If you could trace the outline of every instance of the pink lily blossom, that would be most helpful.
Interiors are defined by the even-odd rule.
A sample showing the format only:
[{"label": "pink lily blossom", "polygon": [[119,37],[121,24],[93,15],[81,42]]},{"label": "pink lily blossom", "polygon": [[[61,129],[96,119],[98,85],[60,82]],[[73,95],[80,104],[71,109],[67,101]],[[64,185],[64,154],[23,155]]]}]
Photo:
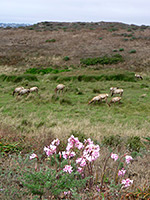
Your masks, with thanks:
[{"label": "pink lily blossom", "polygon": [[128,164],[129,164],[131,160],[132,160],[134,159],[130,156],[126,155],[125,157],[127,165]]},{"label": "pink lily blossom", "polygon": [[115,160],[115,162],[118,158],[118,155],[116,154],[111,153],[111,158]]},{"label": "pink lily blossom", "polygon": [[38,158],[38,157],[34,152],[32,155],[31,153],[30,160],[31,160],[35,158],[39,159]]},{"label": "pink lily blossom", "polygon": [[72,173],[73,169],[72,171],[72,166],[70,165],[65,165],[65,168],[63,170],[64,172],[68,172],[69,174]]},{"label": "pink lily blossom", "polygon": [[118,176],[124,176],[126,172],[126,171],[123,167],[122,169],[118,171]]},{"label": "pink lily blossom", "polygon": [[128,177],[127,179],[123,179],[121,183],[125,186],[122,187],[129,187],[132,183],[133,185],[133,180],[130,180]]}]

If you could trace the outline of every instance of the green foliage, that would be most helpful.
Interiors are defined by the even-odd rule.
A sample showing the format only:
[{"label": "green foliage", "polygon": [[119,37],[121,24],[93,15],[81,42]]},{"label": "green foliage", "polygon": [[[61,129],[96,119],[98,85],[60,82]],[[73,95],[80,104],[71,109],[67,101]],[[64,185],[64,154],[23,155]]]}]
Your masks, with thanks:
[{"label": "green foliage", "polygon": [[71,59],[67,56],[66,56],[62,59],[65,61],[67,61]]},{"label": "green foliage", "polygon": [[120,48],[119,51],[124,51],[124,48]]},{"label": "green foliage", "polygon": [[143,137],[143,139],[147,140],[143,142],[145,143],[143,144],[149,144],[150,146],[150,137]]},{"label": "green foliage", "polygon": [[114,28],[109,29],[110,32],[117,31],[118,31],[118,28],[112,27]]},{"label": "green foliage", "polygon": [[97,39],[101,40],[104,38],[100,37]]},{"label": "green foliage", "polygon": [[56,74],[62,72],[66,72],[71,70],[65,69],[61,70],[49,68],[29,68],[31,69],[27,69],[26,72],[26,73],[33,74],[42,74],[42,75],[51,73]]},{"label": "green foliage", "polygon": [[44,42],[56,42],[56,39],[49,39]]},{"label": "green foliage", "polygon": [[63,104],[72,105],[72,103],[69,99],[65,98],[61,98],[63,99],[60,99],[60,104]]},{"label": "green foliage", "polygon": [[36,76],[32,75],[26,75],[28,74],[24,75],[17,75],[19,76],[15,75],[8,75],[2,74],[1,76],[0,74],[0,79],[3,81],[12,82],[17,83],[25,80],[32,81],[38,81],[38,78]]},{"label": "green foliage", "polygon": [[130,53],[136,53],[136,51],[137,50],[133,49],[128,52]]},{"label": "green foliage", "polygon": [[12,144],[3,142],[0,141],[0,153],[3,154],[8,154],[9,153],[10,154],[15,152],[16,153],[20,152],[20,151],[24,148],[20,146],[19,143],[10,143]]},{"label": "green foliage", "polygon": [[115,49],[114,48],[113,52],[117,52],[119,50]]},{"label": "green foliage", "polygon": [[143,148],[144,147],[139,136],[132,136],[128,138],[126,144],[127,148],[131,151],[135,151],[139,152],[141,148]]},{"label": "green foliage", "polygon": [[81,59],[80,62],[81,64],[86,66],[93,65],[101,64],[102,65],[107,64],[105,65],[110,64],[116,64],[120,62],[123,62],[124,61],[124,57],[123,59],[122,55],[118,54],[116,54],[110,57],[106,56],[94,58],[89,58]]},{"label": "green foliage", "polygon": [[85,187],[86,181],[87,183],[88,178],[82,179],[79,173],[74,170],[71,174],[63,172],[62,170],[57,172],[55,169],[50,168],[46,168],[46,170],[35,171],[27,170],[26,172],[22,173],[23,178],[22,179],[22,184],[34,195],[39,195],[41,198],[45,193],[49,194],[49,196],[54,195],[56,199],[62,192],[67,191],[73,190],[77,190],[81,188]]},{"label": "green foliage", "polygon": [[108,136],[104,136],[103,141],[102,139],[102,144],[107,146],[114,147],[115,147],[121,144],[122,142],[122,138],[118,135],[112,135]]}]

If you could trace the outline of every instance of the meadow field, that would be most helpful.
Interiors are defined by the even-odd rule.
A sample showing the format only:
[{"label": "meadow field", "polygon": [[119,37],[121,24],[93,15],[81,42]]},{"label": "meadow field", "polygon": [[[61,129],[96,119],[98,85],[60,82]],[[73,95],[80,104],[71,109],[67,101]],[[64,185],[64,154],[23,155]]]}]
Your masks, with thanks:
[{"label": "meadow field", "polygon": [[[148,35],[150,31],[149,27],[126,27],[118,27],[115,29],[112,24],[107,27],[79,29],[52,30],[38,30],[33,26],[30,30],[18,29],[1,29],[0,34],[3,38],[0,49],[0,135],[1,165],[1,178],[2,182],[0,186],[2,199],[66,199],[57,195],[48,196],[45,192],[39,198],[37,193],[29,192],[22,186],[9,180],[18,181],[18,176],[15,169],[19,160],[18,154],[27,157],[33,152],[38,153],[44,157],[43,152],[44,146],[48,146],[54,139],[58,138],[62,144],[59,148],[60,151],[64,150],[68,138],[72,135],[82,140],[90,138],[97,144],[100,145],[100,161],[96,163],[95,168],[102,167],[105,157],[109,154],[109,150],[120,154],[129,153],[134,157],[133,165],[128,167],[129,171],[129,177],[134,179],[134,185],[131,190],[135,192],[138,186],[142,187],[140,195],[124,196],[124,199],[150,199],[150,157],[149,153],[150,129],[150,120],[149,116],[150,106],[150,71],[149,52],[150,45]],[[108,103],[111,99],[110,87],[117,87],[122,88],[124,92],[120,103],[111,104],[110,108],[105,101],[88,105],[88,103],[94,96],[105,93],[109,93]],[[90,196],[74,197],[67,197],[71,199],[121,199],[121,196],[117,197],[110,192],[112,196],[104,198],[105,192],[101,191],[99,195],[95,197],[95,190],[88,191]],[[39,88],[38,94],[32,93],[22,96],[12,95],[15,88],[21,86],[28,88],[36,86]],[[65,84],[65,89],[62,93],[55,94],[54,90],[59,83]],[[143,80],[135,79],[135,73],[139,73],[143,76]],[[114,61],[110,60],[117,54],[121,60]],[[105,176],[105,183],[110,185],[110,180],[107,182]],[[101,60],[96,60],[97,57],[101,57]],[[102,175],[99,175],[98,180],[100,180]],[[17,191],[21,189],[20,195]],[[86,60],[91,57],[93,60]],[[27,166],[31,164],[21,164]],[[132,32],[132,36],[128,35]]]}]

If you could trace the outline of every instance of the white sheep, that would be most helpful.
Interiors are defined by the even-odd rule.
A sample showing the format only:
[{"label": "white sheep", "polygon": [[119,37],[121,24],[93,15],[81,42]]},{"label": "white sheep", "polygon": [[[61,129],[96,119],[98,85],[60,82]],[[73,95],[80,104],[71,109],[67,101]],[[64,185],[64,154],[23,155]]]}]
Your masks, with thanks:
[{"label": "white sheep", "polygon": [[13,97],[15,93],[19,93],[20,91],[24,89],[24,87],[19,87],[15,88],[13,92]]},{"label": "white sheep", "polygon": [[91,101],[88,102],[88,104],[90,104],[94,102],[94,103],[97,102],[102,101],[104,98],[107,102],[107,99],[109,95],[107,94],[100,94],[97,96],[93,97]]},{"label": "white sheep", "polygon": [[108,104],[110,107],[112,102],[113,103],[119,102],[120,104],[121,98],[122,97],[115,97],[111,99],[110,103],[108,103]]},{"label": "white sheep", "polygon": [[94,102],[95,104],[95,102],[99,102],[101,99],[101,98],[98,94],[98,96],[93,97],[91,101],[88,102],[88,104],[90,104]]},{"label": "white sheep", "polygon": [[55,89],[55,93],[57,93],[57,91],[63,91],[65,87],[65,85],[61,84],[57,85],[57,87]]},{"label": "white sheep", "polygon": [[112,96],[115,94],[120,94],[121,97],[123,94],[123,89],[114,89],[116,90],[112,90],[111,95]]},{"label": "white sheep", "polygon": [[30,87],[30,92],[34,92],[38,93],[38,87],[32,87],[31,89]]},{"label": "white sheep", "polygon": [[19,96],[21,96],[25,94],[29,95],[28,94],[30,93],[30,89],[22,89],[18,94],[17,96],[21,95]]},{"label": "white sheep", "polygon": [[135,76],[138,80],[139,79],[143,80],[143,77],[141,75],[137,74],[135,74]]},{"label": "white sheep", "polygon": [[110,90],[111,93],[113,91],[119,88],[117,87],[111,87]]}]

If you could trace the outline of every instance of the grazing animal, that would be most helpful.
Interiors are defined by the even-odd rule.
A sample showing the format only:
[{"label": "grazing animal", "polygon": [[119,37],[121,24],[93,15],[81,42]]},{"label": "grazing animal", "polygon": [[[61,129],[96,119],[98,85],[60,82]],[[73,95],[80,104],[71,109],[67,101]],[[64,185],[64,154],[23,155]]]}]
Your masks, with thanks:
[{"label": "grazing animal", "polygon": [[138,80],[139,79],[143,80],[143,77],[141,75],[137,74],[135,74],[135,76]]},{"label": "grazing animal", "polygon": [[55,89],[55,93],[57,93],[59,91],[63,91],[65,87],[65,85],[61,84],[57,85],[57,87]]},{"label": "grazing animal", "polygon": [[114,89],[116,90],[112,90],[111,95],[112,96],[115,94],[120,94],[121,97],[123,94],[123,89]]},{"label": "grazing animal", "polygon": [[113,91],[119,88],[117,87],[111,87],[110,90],[111,93]]},{"label": "grazing animal", "polygon": [[100,94],[97,96],[93,97],[91,101],[88,102],[88,104],[90,104],[94,102],[94,103],[97,102],[102,101],[104,98],[107,102],[107,99],[109,95],[107,94]]},{"label": "grazing animal", "polygon": [[30,92],[34,92],[38,93],[38,87],[32,87],[31,89],[30,87]]},{"label": "grazing animal", "polygon": [[15,88],[13,92],[13,97],[15,93],[19,93],[20,91],[24,89],[24,87],[19,87]]},{"label": "grazing animal", "polygon": [[25,94],[29,95],[28,94],[30,93],[30,89],[22,89],[18,94],[17,96],[21,95],[19,96],[21,96]]},{"label": "grazing animal", "polygon": [[119,102],[120,104],[121,98],[122,97],[115,97],[111,99],[110,103],[108,103],[108,104],[110,108],[112,102],[113,103]]}]

